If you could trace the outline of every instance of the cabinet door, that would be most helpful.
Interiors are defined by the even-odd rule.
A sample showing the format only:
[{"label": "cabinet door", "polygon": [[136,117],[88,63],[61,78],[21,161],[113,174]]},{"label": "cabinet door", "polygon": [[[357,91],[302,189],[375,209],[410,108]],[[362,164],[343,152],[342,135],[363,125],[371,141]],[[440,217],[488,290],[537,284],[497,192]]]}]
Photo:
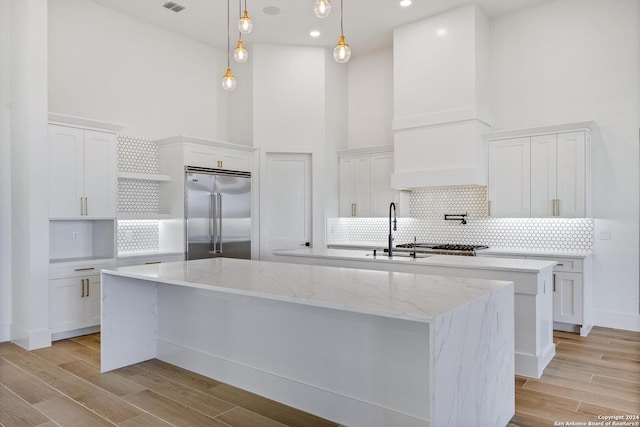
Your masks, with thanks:
[{"label": "cabinet door", "polygon": [[66,278],[50,280],[50,325],[52,333],[60,332],[77,329],[85,327],[85,302],[83,284],[81,277]]},{"label": "cabinet door", "polygon": [[352,157],[341,157],[339,160],[339,216],[344,217],[348,217],[355,216],[355,165],[356,158]]},{"label": "cabinet door", "polygon": [[555,322],[560,322],[572,324],[581,325],[583,320],[582,316],[583,298],[583,291],[582,274],[576,273],[554,272],[554,287],[553,318]]},{"label": "cabinet door", "polygon": [[219,164],[220,159],[217,150],[212,147],[200,144],[191,144],[187,143],[184,147],[184,158],[185,166],[191,166],[211,168],[222,168]]},{"label": "cabinet door", "polygon": [[531,212],[530,205],[530,137],[490,141],[489,146],[489,168],[488,187],[490,207],[490,215],[496,217],[529,217]]},{"label": "cabinet door", "polygon": [[220,157],[220,164],[219,168],[230,170],[239,171],[251,171],[251,154],[247,152],[238,151],[232,150],[224,150],[219,153]]},{"label": "cabinet door", "polygon": [[557,134],[557,189],[558,209],[560,217],[586,217],[586,143],[584,131]]},{"label": "cabinet door", "polygon": [[117,147],[115,134],[85,130],[84,135],[84,197],[86,197],[86,218],[114,218],[116,214],[116,206],[117,202],[116,193],[117,180],[116,175],[116,166]]},{"label": "cabinet door", "polygon": [[557,174],[557,142],[555,134],[536,136],[531,138],[531,217],[550,217],[554,215],[554,200],[557,198],[556,193],[557,182],[556,178]]},{"label": "cabinet door", "polygon": [[84,327],[95,326],[101,324],[101,282],[100,280],[101,276],[97,275],[85,278],[85,287],[84,310],[84,318],[85,322]]},{"label": "cabinet door", "polygon": [[83,146],[84,130],[75,128],[55,125],[49,125],[48,137],[49,141],[49,218],[82,218],[81,200],[84,195],[83,156]]},{"label": "cabinet door", "polygon": [[354,174],[355,178],[354,199],[355,203],[355,216],[362,217],[367,217],[371,216],[370,207],[370,195],[371,191],[370,172],[370,160],[369,156],[355,158],[355,170]]},{"label": "cabinet door", "polygon": [[[390,179],[394,166],[394,160],[393,153],[384,153],[371,155],[370,160],[370,216],[375,217],[388,217],[390,203],[393,202],[399,205],[399,190],[391,189]],[[397,206],[398,211],[399,213],[399,206]]]}]

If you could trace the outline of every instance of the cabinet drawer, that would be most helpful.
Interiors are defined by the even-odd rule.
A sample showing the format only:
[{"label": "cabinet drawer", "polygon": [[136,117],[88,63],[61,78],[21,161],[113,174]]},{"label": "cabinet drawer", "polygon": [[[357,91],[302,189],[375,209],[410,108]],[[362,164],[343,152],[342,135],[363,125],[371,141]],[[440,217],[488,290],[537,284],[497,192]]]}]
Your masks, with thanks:
[{"label": "cabinet drawer", "polygon": [[146,257],[126,258],[118,260],[118,267],[127,266],[142,265],[149,264],[153,264],[171,262],[180,261],[184,261],[184,255],[178,255],[161,255],[150,257]]},{"label": "cabinet drawer", "polygon": [[568,272],[583,273],[583,260],[575,258],[565,258],[549,257],[527,256],[527,259],[550,260],[558,263],[554,268],[553,272]]},{"label": "cabinet drawer", "polygon": [[106,261],[93,261],[55,264],[49,264],[49,278],[79,277],[81,276],[85,277],[91,275],[99,275],[102,269],[108,269],[113,267],[113,260]]}]

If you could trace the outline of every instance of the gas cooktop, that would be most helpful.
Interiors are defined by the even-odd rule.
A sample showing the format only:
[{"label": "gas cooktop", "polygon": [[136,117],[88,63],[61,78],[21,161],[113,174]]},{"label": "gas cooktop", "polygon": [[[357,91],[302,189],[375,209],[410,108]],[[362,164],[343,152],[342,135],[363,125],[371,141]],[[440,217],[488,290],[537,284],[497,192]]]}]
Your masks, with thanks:
[{"label": "gas cooktop", "polygon": [[450,254],[462,255],[475,256],[477,250],[487,249],[489,246],[479,245],[450,244],[420,243],[408,243],[396,245],[396,248],[413,251],[415,247],[415,252],[427,253]]}]

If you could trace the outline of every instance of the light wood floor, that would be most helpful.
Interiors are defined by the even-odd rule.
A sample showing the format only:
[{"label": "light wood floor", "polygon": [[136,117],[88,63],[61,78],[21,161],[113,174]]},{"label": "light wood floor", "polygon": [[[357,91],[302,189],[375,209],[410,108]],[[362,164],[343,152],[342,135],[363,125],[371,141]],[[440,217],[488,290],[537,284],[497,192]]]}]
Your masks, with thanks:
[{"label": "light wood floor", "polygon": [[[29,352],[11,343],[0,343],[0,424],[7,427],[20,426],[162,426],[166,425],[255,427],[288,426],[336,426],[336,424],[162,362],[153,360],[104,374],[99,374],[99,333],[53,343],[53,347]],[[597,421],[597,415],[640,415],[640,334],[596,327],[587,339],[568,333],[556,332],[557,355],[539,380],[516,377],[516,414],[509,427],[553,426],[555,421]]]}]

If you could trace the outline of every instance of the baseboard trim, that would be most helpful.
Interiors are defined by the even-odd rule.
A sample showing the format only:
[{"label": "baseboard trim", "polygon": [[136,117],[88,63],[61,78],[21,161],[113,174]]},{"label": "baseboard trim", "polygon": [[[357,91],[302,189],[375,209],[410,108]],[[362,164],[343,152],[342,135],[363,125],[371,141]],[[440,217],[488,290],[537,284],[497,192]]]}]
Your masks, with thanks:
[{"label": "baseboard trim", "polygon": [[543,371],[555,355],[555,345],[552,343],[543,351],[541,356],[536,356],[515,352],[515,374],[525,376],[538,379],[542,376]]},{"label": "baseboard trim", "polygon": [[95,333],[100,332],[100,325],[84,328],[74,330],[55,333],[51,335],[51,341],[56,341],[75,337]]},{"label": "baseboard trim", "polygon": [[594,310],[593,313],[594,325],[603,327],[626,330],[631,331],[640,332],[640,314],[633,314],[604,311]]},{"label": "baseboard trim", "polygon": [[4,324],[0,325],[0,342],[3,342],[10,341],[11,337],[10,332],[11,328],[10,330],[11,325],[9,324]]}]

